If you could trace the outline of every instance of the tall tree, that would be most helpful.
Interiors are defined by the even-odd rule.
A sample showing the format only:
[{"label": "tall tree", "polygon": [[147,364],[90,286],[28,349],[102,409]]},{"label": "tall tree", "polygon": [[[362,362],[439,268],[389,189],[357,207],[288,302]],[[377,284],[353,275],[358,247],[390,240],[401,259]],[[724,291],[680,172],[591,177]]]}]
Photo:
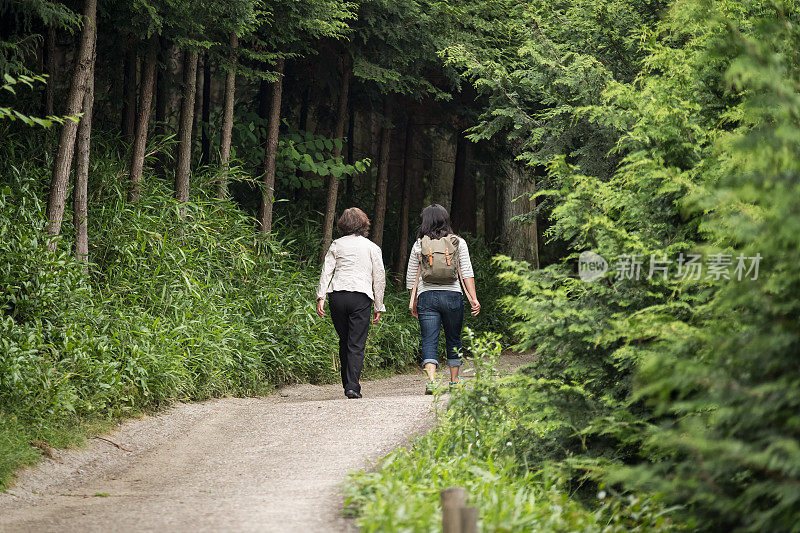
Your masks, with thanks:
[{"label": "tall tree", "polygon": [[453,227],[456,232],[467,232],[475,234],[477,226],[476,220],[477,210],[477,194],[474,174],[468,171],[468,163],[470,159],[471,145],[462,132],[464,125],[460,125],[457,134],[456,152],[450,214]]},{"label": "tall tree", "polygon": [[216,197],[221,199],[227,196],[228,178],[233,125],[234,121],[234,106],[236,74],[239,40],[236,32],[231,32],[229,46],[229,63],[226,78],[224,97],[222,127],[220,141],[220,174],[217,181]]},{"label": "tall tree", "polygon": [[499,193],[498,195],[497,178],[492,171],[484,173],[484,239],[487,246],[492,249],[500,235],[501,224],[499,224],[500,218]]},{"label": "tall tree", "polygon": [[54,115],[54,103],[55,73],[56,67],[55,54],[56,28],[52,23],[46,26],[44,41],[44,51],[43,64],[45,73],[47,76],[47,82],[43,97],[43,115],[48,116]]},{"label": "tall tree", "polygon": [[[60,234],[69,182],[70,171],[73,157],[78,126],[75,122],[70,120],[65,122],[61,130],[54,168],[51,180],[47,207],[48,235],[55,236]],[[84,95],[87,89],[87,82],[94,60],[93,49],[95,44],[97,31],[96,20],[97,0],[84,0],[82,15],[83,25],[69,94],[67,99],[66,116],[76,116],[81,112]],[[55,241],[51,241],[50,248],[55,248]]]},{"label": "tall tree", "polygon": [[137,38],[133,35],[129,35],[125,41],[125,49],[123,61],[123,94],[121,120],[121,130],[123,139],[127,144],[131,144],[134,140],[135,127],[137,110],[137,77],[139,62],[137,51]]},{"label": "tall tree", "polygon": [[136,119],[136,124],[130,169],[130,181],[129,200],[134,202],[139,200],[141,193],[141,183],[148,133],[148,128],[151,112],[154,88],[158,48],[158,35],[153,35],[150,40],[142,73],[141,88]]},{"label": "tall tree", "polygon": [[201,156],[200,161],[202,165],[208,165],[210,162],[211,148],[210,123],[210,119],[212,98],[211,85],[212,80],[211,75],[211,54],[209,51],[205,56],[203,71],[202,111],[201,130]]},{"label": "tall tree", "polygon": [[189,198],[193,120],[198,56],[198,51],[192,47],[184,51],[183,74],[183,92],[179,124],[177,160],[174,185],[176,199],[180,202],[186,202]]},{"label": "tall tree", "polygon": [[396,260],[394,269],[397,274],[401,284],[404,284],[405,271],[407,264],[408,245],[409,233],[409,219],[410,201],[412,182],[413,179],[411,175],[413,153],[414,125],[415,116],[413,108],[408,117],[405,130],[405,134],[402,176],[402,189],[400,219],[399,221],[400,229],[400,233]]},{"label": "tall tree", "polygon": [[389,171],[390,146],[391,138],[392,103],[390,95],[386,95],[384,99],[383,122],[381,127],[378,178],[376,189],[374,212],[371,229],[372,235],[372,239],[378,246],[382,246],[385,219]]},{"label": "tall tree", "polygon": [[[337,112],[333,138],[340,141],[334,144],[332,155],[334,159],[341,157],[343,137],[347,114],[348,99],[351,75],[351,70],[344,57],[339,57],[339,68],[341,79],[337,104]],[[322,243],[319,255],[319,261],[322,262],[332,240],[333,229],[340,177],[331,173],[328,179],[327,199],[323,227],[323,234]]]},{"label": "tall tree", "polygon": [[278,77],[272,85],[268,127],[264,158],[264,171],[262,179],[262,193],[259,216],[259,225],[261,233],[266,234],[271,233],[277,152],[283,81],[284,61],[282,57],[277,59],[275,70]]},{"label": "tall tree", "polygon": [[[347,146],[347,163],[353,165],[355,160],[354,157],[355,133],[355,124],[356,112],[355,108],[350,110],[348,123]],[[346,181],[346,200],[348,205],[352,205],[354,198],[354,180],[352,174],[348,174]]]},{"label": "tall tree", "polygon": [[505,224],[503,237],[510,255],[516,259],[528,261],[535,268],[539,268],[539,257],[536,219],[533,213],[535,209],[535,200],[531,197],[535,191],[535,180],[530,171],[522,168],[515,162],[506,159],[501,165],[504,171],[506,178],[503,189],[504,195],[503,207]]},{"label": "tall tree", "polygon": [[83,99],[82,108],[83,115],[78,126],[77,139],[77,156],[75,174],[75,182],[73,192],[73,221],[75,229],[75,255],[78,260],[84,263],[88,263],[88,177],[90,165],[90,152],[94,95],[96,52],[96,46],[93,46],[92,63],[87,79],[86,88]]}]

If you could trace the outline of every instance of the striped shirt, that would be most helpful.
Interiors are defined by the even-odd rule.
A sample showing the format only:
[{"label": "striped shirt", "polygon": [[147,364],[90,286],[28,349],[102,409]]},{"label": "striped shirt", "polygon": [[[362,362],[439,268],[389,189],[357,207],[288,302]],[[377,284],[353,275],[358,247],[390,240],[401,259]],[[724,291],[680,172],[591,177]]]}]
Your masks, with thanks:
[{"label": "striped shirt", "polygon": [[[413,289],[422,258],[421,249],[421,242],[418,238],[413,246],[410,254],[406,277],[406,285],[409,290]],[[459,260],[461,272],[463,278],[474,278],[474,273],[472,267],[467,244],[463,238],[459,237]],[[442,290],[463,292],[461,286],[460,281],[457,279],[448,284],[425,284],[420,276],[418,287],[418,294],[430,290]]]}]

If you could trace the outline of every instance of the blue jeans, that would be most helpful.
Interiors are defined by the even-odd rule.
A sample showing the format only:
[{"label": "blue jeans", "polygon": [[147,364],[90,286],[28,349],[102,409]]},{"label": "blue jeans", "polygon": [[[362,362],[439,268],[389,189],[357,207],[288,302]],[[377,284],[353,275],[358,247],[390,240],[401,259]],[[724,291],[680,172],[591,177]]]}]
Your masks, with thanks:
[{"label": "blue jeans", "polygon": [[464,306],[461,291],[430,290],[422,293],[418,296],[417,309],[421,332],[421,344],[422,366],[428,363],[433,363],[438,366],[437,350],[440,328],[444,328],[448,367],[461,367],[462,361],[460,354],[462,346],[461,335],[464,313]]}]

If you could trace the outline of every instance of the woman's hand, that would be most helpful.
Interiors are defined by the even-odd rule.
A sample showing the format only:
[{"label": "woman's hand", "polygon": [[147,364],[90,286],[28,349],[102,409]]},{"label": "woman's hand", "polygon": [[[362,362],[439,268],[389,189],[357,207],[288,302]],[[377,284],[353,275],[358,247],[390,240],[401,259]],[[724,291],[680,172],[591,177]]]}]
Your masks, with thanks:
[{"label": "woman's hand", "polygon": [[378,323],[382,315],[382,313],[381,311],[377,311],[374,313],[374,317],[371,323],[373,324],[373,325]]},{"label": "woman's hand", "polygon": [[317,299],[316,312],[320,318],[324,318],[325,314],[324,303],[325,305],[325,300],[320,298]]},{"label": "woman's hand", "polygon": [[471,302],[471,314],[472,316],[476,316],[480,313],[481,305],[477,299],[475,299],[475,300]]},{"label": "woman's hand", "polygon": [[417,306],[417,302],[416,298],[413,298],[410,302],[409,308],[412,314],[415,318],[418,318]]}]

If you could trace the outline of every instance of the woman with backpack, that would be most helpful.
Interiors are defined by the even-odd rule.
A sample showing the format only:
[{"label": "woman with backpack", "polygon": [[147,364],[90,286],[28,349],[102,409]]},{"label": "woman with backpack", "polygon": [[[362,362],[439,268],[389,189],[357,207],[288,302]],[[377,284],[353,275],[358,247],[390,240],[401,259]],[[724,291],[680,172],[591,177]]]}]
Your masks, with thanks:
[{"label": "woman with backpack", "polygon": [[435,387],[435,373],[438,366],[437,349],[440,329],[444,328],[447,364],[450,369],[450,387],[458,386],[460,382],[458,374],[461,363],[461,334],[464,312],[463,293],[467,296],[473,317],[479,313],[481,307],[477,297],[472,267],[466,241],[453,233],[448,212],[442,205],[435,204],[427,207],[422,211],[422,221],[417,233],[417,239],[411,250],[406,277],[407,288],[411,290],[410,311],[420,322],[422,366],[428,377],[425,394],[433,394]]},{"label": "woman with backpack", "polygon": [[383,299],[385,288],[385,274],[381,248],[367,238],[370,222],[366,214],[360,209],[353,207],[344,211],[336,223],[342,237],[333,241],[326,255],[317,291],[316,313],[324,319],[325,313],[324,303],[327,295],[333,324],[339,337],[339,354],[342,382],[346,397],[352,399],[361,398],[360,375],[363,368],[365,346],[370,322],[370,311],[374,307],[375,313],[371,323],[376,325],[385,309]]}]

